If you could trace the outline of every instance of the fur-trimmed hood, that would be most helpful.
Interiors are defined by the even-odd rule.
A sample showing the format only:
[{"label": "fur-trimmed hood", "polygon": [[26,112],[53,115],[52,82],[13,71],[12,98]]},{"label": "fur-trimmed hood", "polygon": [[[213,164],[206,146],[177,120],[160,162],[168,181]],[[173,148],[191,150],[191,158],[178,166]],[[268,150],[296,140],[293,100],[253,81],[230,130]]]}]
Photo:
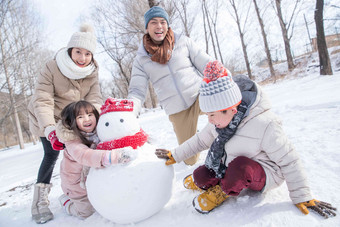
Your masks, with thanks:
[{"label": "fur-trimmed hood", "polygon": [[77,140],[77,139],[80,140],[80,138],[75,134],[73,130],[70,130],[68,129],[63,125],[61,119],[56,125],[56,134],[59,140],[64,143],[68,141]]}]

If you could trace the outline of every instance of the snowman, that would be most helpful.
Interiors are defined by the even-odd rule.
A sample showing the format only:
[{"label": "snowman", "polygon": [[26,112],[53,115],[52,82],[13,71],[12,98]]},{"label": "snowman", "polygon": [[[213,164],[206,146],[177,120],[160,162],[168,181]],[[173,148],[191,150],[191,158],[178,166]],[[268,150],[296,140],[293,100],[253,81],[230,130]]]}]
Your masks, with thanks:
[{"label": "snowman", "polygon": [[160,211],[167,203],[171,197],[174,174],[173,167],[164,165],[164,161],[157,158],[155,154],[155,147],[147,143],[147,135],[141,128],[133,112],[133,102],[130,100],[108,98],[105,103],[101,108],[101,114],[97,126],[97,131],[100,142],[96,149],[114,150],[115,149],[123,149],[128,152],[131,161],[126,164],[121,164],[115,165],[105,168],[91,168],[86,182],[86,186],[90,202],[99,214],[115,223],[124,224],[136,223],[150,217]]}]

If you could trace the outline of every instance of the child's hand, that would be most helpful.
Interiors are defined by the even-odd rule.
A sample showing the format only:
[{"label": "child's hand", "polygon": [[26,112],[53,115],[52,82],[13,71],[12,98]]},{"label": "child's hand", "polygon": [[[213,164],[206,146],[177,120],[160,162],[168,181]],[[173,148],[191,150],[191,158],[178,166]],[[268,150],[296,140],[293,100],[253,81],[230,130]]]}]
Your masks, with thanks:
[{"label": "child's hand", "polygon": [[118,163],[122,163],[123,164],[127,163],[131,161],[131,155],[132,157],[131,150],[131,149],[122,148],[117,151],[119,154]]},{"label": "child's hand", "polygon": [[157,157],[161,159],[165,159],[166,160],[165,164],[167,165],[171,165],[175,163],[176,163],[176,162],[172,155],[170,151],[165,149],[156,149],[156,152],[155,153]]},{"label": "child's hand", "polygon": [[129,162],[133,159],[135,151],[134,151],[132,147],[123,147],[125,148],[121,148],[107,151],[106,152],[102,159],[102,165],[106,167],[111,165],[113,164],[117,164],[119,163],[124,164]]},{"label": "child's hand", "polygon": [[336,208],[332,207],[332,205],[328,203],[314,199],[312,200],[295,204],[300,210],[303,213],[307,215],[309,212],[308,208],[316,212],[320,215],[324,217],[324,218],[328,218],[330,216],[336,216],[335,212],[333,212],[333,210],[336,211]]}]

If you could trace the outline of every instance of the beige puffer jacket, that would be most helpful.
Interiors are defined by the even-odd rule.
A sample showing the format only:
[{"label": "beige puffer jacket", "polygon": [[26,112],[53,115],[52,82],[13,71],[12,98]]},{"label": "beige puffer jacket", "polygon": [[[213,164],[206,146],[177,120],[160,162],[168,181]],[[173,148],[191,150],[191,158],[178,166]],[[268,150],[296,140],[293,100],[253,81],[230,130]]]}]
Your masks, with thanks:
[{"label": "beige puffer jacket", "polygon": [[75,101],[84,100],[88,101],[94,105],[99,110],[103,102],[98,79],[98,66],[96,62],[95,63],[96,68],[93,73],[82,79],[77,80],[69,79],[60,72],[55,59],[54,59],[47,62],[37,78],[34,95],[32,97],[28,106],[29,114],[29,127],[31,132],[35,135],[40,137],[44,137],[44,131],[47,126],[54,126],[60,118],[60,114],[63,108],[70,103]]},{"label": "beige puffer jacket", "polygon": [[[245,156],[261,164],[265,171],[266,175],[266,183],[264,192],[279,186],[285,180],[290,193],[290,197],[294,204],[301,202],[307,201],[312,199],[304,169],[297,153],[285,134],[282,129],[280,120],[275,114],[270,111],[271,105],[268,99],[257,84],[258,93],[255,101],[250,110],[249,114],[240,124],[234,136],[226,143],[225,148],[227,155],[226,166],[235,158],[239,156]],[[208,123],[204,129],[178,147],[171,151],[176,162],[182,161],[203,150],[209,149],[217,135],[214,125]]]}]

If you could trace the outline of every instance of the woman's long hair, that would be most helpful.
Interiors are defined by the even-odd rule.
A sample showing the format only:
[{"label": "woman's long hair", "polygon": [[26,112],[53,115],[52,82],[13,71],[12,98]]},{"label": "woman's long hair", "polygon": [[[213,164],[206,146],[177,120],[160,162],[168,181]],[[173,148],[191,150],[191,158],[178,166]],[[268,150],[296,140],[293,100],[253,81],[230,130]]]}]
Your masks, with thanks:
[{"label": "woman's long hair", "polygon": [[81,132],[77,126],[76,119],[76,118],[79,114],[81,110],[83,110],[87,113],[91,112],[95,115],[96,119],[96,123],[98,123],[99,117],[99,113],[95,107],[90,103],[86,101],[82,100],[82,101],[73,102],[69,104],[62,110],[61,114],[61,118],[63,126],[70,130],[73,130],[76,135],[80,138],[85,145],[90,146],[91,144]]}]

